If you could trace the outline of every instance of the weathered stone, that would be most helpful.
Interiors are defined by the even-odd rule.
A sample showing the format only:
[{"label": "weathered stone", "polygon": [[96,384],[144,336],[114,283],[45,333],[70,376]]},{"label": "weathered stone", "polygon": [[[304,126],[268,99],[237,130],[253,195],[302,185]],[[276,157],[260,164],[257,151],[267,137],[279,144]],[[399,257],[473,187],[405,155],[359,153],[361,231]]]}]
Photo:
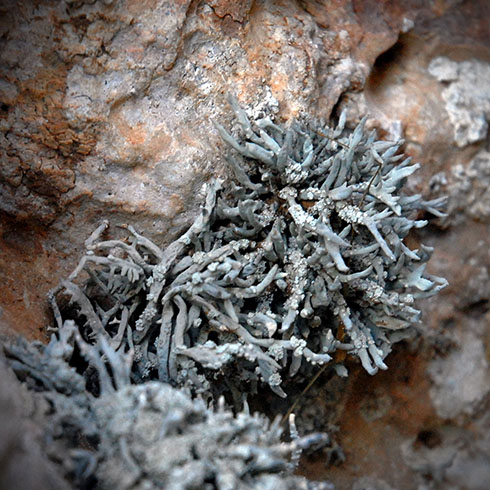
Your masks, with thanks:
[{"label": "weathered stone", "polygon": [[490,64],[473,60],[458,63],[444,57],[439,57],[432,60],[428,68],[429,73],[441,82],[445,82],[446,87],[442,91],[442,96],[449,119],[454,129],[454,141],[459,148],[485,139],[488,131],[488,121],[490,117]]},{"label": "weathered stone", "polygon": [[480,338],[468,332],[459,341],[459,347],[442,359],[438,359],[431,364],[428,371],[432,378],[434,385],[431,390],[433,402],[439,416],[448,419],[453,419],[461,414],[472,415],[482,401],[490,391],[488,380],[490,376],[490,368],[485,355],[484,346]]},{"label": "weathered stone", "polygon": [[470,218],[483,223],[490,223],[490,153],[482,149],[466,166],[462,164],[456,164],[450,169],[450,173],[441,172],[435,176],[431,180],[430,184],[434,192],[440,193],[443,192],[450,196],[448,208],[448,217],[446,221],[452,224],[458,224]]}]

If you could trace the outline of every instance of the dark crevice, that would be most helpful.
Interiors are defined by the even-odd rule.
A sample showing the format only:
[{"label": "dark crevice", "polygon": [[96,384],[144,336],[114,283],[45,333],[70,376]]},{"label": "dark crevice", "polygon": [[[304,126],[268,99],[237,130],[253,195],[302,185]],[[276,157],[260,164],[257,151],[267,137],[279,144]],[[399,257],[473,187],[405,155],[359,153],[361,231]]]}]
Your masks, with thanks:
[{"label": "dark crevice", "polygon": [[430,449],[432,449],[440,445],[442,441],[441,437],[437,430],[423,430],[418,433],[416,443],[420,444]]}]

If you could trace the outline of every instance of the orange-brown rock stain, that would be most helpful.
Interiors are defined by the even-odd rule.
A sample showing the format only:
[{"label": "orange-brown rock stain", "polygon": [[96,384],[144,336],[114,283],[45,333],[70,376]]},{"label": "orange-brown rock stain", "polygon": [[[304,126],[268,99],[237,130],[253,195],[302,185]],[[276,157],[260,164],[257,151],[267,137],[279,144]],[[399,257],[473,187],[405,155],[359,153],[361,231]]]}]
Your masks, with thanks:
[{"label": "orange-brown rock stain", "polygon": [[1,333],[21,334],[30,339],[47,340],[45,326],[52,324],[46,296],[49,290],[56,285],[60,277],[68,275],[69,271],[61,265],[61,258],[55,254],[51,254],[43,245],[46,233],[41,229],[35,229],[18,223],[2,221],[0,225],[0,269],[2,277],[2,283],[0,291],[0,319]]},{"label": "orange-brown rock stain", "polygon": [[97,141],[95,129],[89,122],[83,130],[71,126],[65,115],[64,101],[66,89],[67,66],[62,65],[56,67],[40,70],[34,78],[19,83],[19,95],[15,104],[23,108],[23,114],[22,118],[30,129],[27,136],[34,142],[58,152],[60,159],[59,165],[62,165],[62,158],[67,158],[63,163],[65,167],[91,153]]}]

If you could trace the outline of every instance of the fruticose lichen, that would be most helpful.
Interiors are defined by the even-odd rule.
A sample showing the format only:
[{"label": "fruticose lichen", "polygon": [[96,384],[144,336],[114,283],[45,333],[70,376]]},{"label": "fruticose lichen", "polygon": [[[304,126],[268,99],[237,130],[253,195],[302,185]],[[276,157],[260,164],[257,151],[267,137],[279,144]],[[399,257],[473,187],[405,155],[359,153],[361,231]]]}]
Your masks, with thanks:
[{"label": "fruticose lichen", "polygon": [[[86,241],[86,254],[71,275],[48,295],[57,325],[49,345],[22,341],[4,346],[12,368],[47,408],[45,434],[48,452],[79,487],[138,489],[332,488],[328,483],[315,483],[290,475],[304,448],[328,443],[323,433],[300,437],[290,416],[290,442],[280,442],[280,424],[248,412],[246,398],[263,382],[281,397],[285,395],[281,378],[309,377],[312,365],[331,366],[340,376],[348,373],[343,363],[348,353],[371,374],[386,368],[385,356],[420,318],[414,300],[430,296],[445,286],[446,280],[424,273],[432,249],[423,245],[413,251],[404,240],[411,230],[427,224],[416,215],[423,211],[442,217],[443,198],[427,202],[419,196],[402,193],[404,182],[418,167],[397,153],[401,142],[377,141],[375,132],[366,132],[363,120],[353,131],[346,129],[344,115],[334,130],[296,122],[282,128],[267,116],[251,121],[235,100],[230,99],[239,126],[231,133],[216,123],[217,130],[233,152],[225,156],[235,177],[226,181],[214,180],[206,185],[206,197],[199,218],[181,237],[163,249],[130,226],[123,226],[124,238],[104,239],[108,224],[105,220]],[[228,401],[241,408],[234,416],[220,395],[229,391]]]},{"label": "fruticose lichen", "polygon": [[[290,442],[281,442],[282,429],[278,418],[272,423],[264,416],[257,414],[251,415],[247,408],[235,415],[219,400],[215,408],[209,407],[203,399],[192,399],[188,391],[175,389],[166,383],[151,381],[136,385],[131,383],[132,352],[116,352],[102,335],[93,344],[84,341],[73,321],[68,320],[61,326],[59,338],[53,336],[49,345],[29,343],[21,339],[4,347],[12,368],[19,378],[25,381],[35,400],[34,406],[44,407],[44,440],[48,456],[62,466],[64,475],[79,488],[134,490],[235,489],[291,489],[328,490],[333,487],[329,483],[314,482],[292,475],[303,449],[328,443],[328,437],[319,433],[299,438],[293,418],[290,419]],[[77,356],[85,360],[85,365],[78,360],[78,370],[72,364]]]},{"label": "fruticose lichen", "polygon": [[416,216],[421,210],[440,217],[444,198],[426,202],[418,195],[404,195],[402,189],[405,181],[419,166],[398,153],[401,142],[378,141],[374,131],[366,132],[363,119],[353,131],[346,129],[344,114],[334,129],[295,123],[283,128],[267,117],[251,121],[233,98],[229,99],[239,125],[233,135],[216,122],[217,130],[232,151],[226,158],[235,177],[226,182],[215,180],[207,184],[205,201],[200,216],[184,235],[163,249],[127,225],[127,240],[101,239],[109,224],[105,221],[86,241],[87,252],[74,272],[53,293],[51,297],[59,328],[63,323],[55,298],[67,294],[79,312],[73,316],[86,340],[98,335],[118,352],[134,350],[132,373],[134,381],[156,379],[206,394],[211,386],[224,386],[238,396],[244,382],[252,392],[262,381],[283,397],[282,377],[290,378],[308,365],[330,365],[341,375],[346,375],[342,352],[358,357],[370,375],[387,368],[384,360],[392,347],[421,316],[413,301],[433,295],[447,284],[445,280],[424,272],[432,249],[423,245],[412,251],[404,240],[410,231],[428,224]]}]

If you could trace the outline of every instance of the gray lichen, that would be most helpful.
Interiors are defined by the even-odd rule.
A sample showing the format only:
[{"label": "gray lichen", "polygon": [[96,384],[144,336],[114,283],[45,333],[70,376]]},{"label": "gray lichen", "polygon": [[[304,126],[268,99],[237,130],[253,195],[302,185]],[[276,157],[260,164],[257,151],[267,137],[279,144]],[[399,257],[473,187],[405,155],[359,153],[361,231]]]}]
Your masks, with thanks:
[{"label": "gray lichen", "polygon": [[284,129],[267,117],[252,122],[234,99],[229,99],[239,125],[233,136],[216,122],[218,132],[233,152],[226,156],[235,178],[227,182],[215,180],[206,185],[206,199],[199,218],[180,238],[163,249],[128,226],[126,240],[102,239],[109,223],[105,222],[86,240],[87,253],[73,273],[50,296],[59,326],[63,323],[55,298],[67,294],[79,312],[74,317],[86,338],[99,336],[118,352],[134,351],[132,375],[135,380],[157,379],[205,393],[219,379],[239,398],[239,388],[246,382],[252,392],[258,383],[265,382],[280,396],[286,396],[281,386],[283,376],[291,378],[307,365],[331,365],[342,376],[347,368],[333,359],[337,350],[357,357],[370,375],[388,367],[384,361],[391,348],[421,316],[414,301],[436,294],[447,281],[424,272],[432,249],[423,245],[412,251],[404,241],[410,231],[427,225],[427,221],[416,218],[418,211],[440,216],[444,198],[426,202],[418,195],[404,195],[402,189],[406,178],[419,168],[397,152],[402,142],[377,141],[375,132],[366,132],[363,121],[352,131],[346,129],[343,115],[334,130],[293,123]]},{"label": "gray lichen", "polygon": [[[296,123],[281,128],[267,116],[252,121],[234,99],[230,100],[238,125],[231,133],[216,123],[217,130],[232,152],[226,156],[235,179],[207,183],[201,214],[185,234],[163,249],[130,226],[122,226],[124,238],[105,239],[108,224],[105,220],[86,241],[86,253],[74,272],[48,295],[57,326],[48,346],[19,340],[4,347],[14,371],[48,407],[46,433],[48,453],[79,486],[131,489],[331,488],[329,484],[312,483],[291,474],[304,448],[328,442],[322,433],[300,437],[290,415],[290,442],[281,442],[280,424],[248,412],[246,399],[262,382],[283,397],[283,377],[293,380],[296,374],[310,375],[312,365],[329,366],[343,377],[348,373],[341,361],[350,353],[371,374],[386,368],[385,359],[394,343],[404,338],[421,317],[414,300],[436,294],[447,282],[424,271],[432,250],[424,245],[412,251],[405,240],[410,231],[428,224],[417,215],[427,212],[441,218],[444,199],[429,201],[402,192],[405,179],[419,167],[397,153],[401,142],[376,141],[375,132],[366,133],[363,120],[353,131],[346,129],[343,115],[335,129]],[[233,403],[244,408],[233,415],[219,394],[231,390]]]},{"label": "gray lichen", "polygon": [[[296,489],[327,490],[333,488],[327,483],[316,483],[291,475],[304,448],[327,444],[328,437],[319,433],[300,438],[291,417],[290,424],[290,442],[281,442],[282,429],[278,418],[272,423],[263,415],[249,413],[248,408],[234,415],[220,400],[215,408],[209,408],[203,399],[192,399],[188,391],[175,389],[168,384],[155,381],[135,385],[131,383],[130,371],[133,353],[116,352],[104,336],[99,335],[95,343],[85,342],[73,321],[67,320],[60,329],[60,339],[53,336],[49,345],[26,342],[23,338],[5,347],[11,366],[19,378],[24,380],[42,406],[46,407],[44,429],[47,455],[64,467],[64,474],[80,488],[149,490],[161,488],[179,490],[195,488],[224,490],[233,489]],[[78,363],[78,370],[73,367],[76,350],[85,360],[85,364]]]}]

